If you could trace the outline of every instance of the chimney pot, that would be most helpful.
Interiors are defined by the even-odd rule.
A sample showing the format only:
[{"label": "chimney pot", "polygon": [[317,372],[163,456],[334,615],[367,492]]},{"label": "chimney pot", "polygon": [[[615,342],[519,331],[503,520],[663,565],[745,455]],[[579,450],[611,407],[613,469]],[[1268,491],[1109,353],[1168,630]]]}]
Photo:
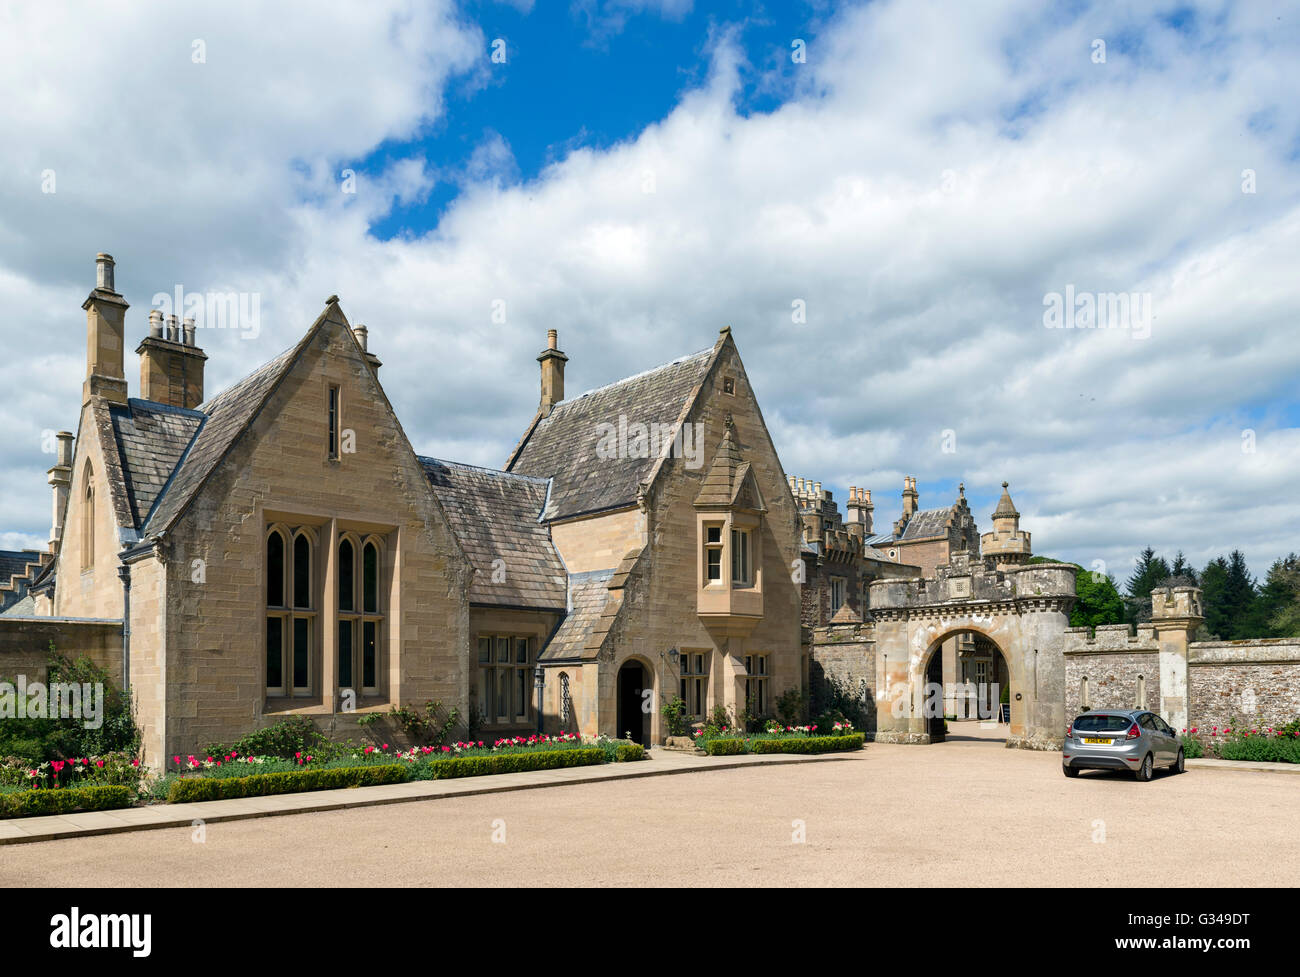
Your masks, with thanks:
[{"label": "chimney pot", "polygon": [[191,317],[186,317],[183,323],[183,339],[184,345],[192,347],[196,345],[196,324],[195,319]]},{"label": "chimney pot", "polygon": [[149,316],[149,322],[150,336],[153,338],[163,338],[163,315],[160,310],[155,309],[150,311]]},{"label": "chimney pot", "polygon": [[115,261],[111,255],[102,252],[97,254],[96,261],[96,288],[109,292],[115,292],[114,275]]},{"label": "chimney pot", "polygon": [[358,324],[354,329],[354,335],[362,351],[364,352],[368,351],[368,328],[363,324]]},{"label": "chimney pot", "polygon": [[179,340],[178,332],[179,332],[178,316],[171,314],[166,317],[166,340],[175,342]]},{"label": "chimney pot", "polygon": [[548,349],[558,349],[558,333],[557,329],[548,329],[547,333],[548,345]]}]

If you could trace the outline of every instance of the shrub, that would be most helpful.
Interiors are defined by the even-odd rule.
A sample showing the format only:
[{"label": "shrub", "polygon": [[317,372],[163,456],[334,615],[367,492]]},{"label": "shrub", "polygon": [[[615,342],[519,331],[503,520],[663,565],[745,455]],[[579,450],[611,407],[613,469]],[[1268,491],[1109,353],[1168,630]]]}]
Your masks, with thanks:
[{"label": "shrub", "polygon": [[444,779],[600,764],[605,761],[605,753],[602,749],[591,747],[566,750],[551,750],[482,756],[472,756],[441,760],[418,761],[411,769],[411,780]]},{"label": "shrub", "polygon": [[439,700],[428,700],[425,704],[426,711],[423,715],[415,707],[393,706],[390,710],[390,715],[412,742],[421,745],[443,745],[447,739],[460,723],[460,712],[455,706],[447,710]]},{"label": "shrub", "polygon": [[84,656],[71,660],[58,654],[51,642],[48,663],[48,683],[57,682],[96,685],[102,685],[104,697],[100,726],[87,730],[83,718],[0,718],[0,756],[10,756],[32,761],[33,767],[46,760],[62,760],[122,752],[135,756],[138,752],[140,734],[134,723],[130,692],[119,689],[106,671]]},{"label": "shrub", "polygon": [[622,762],[637,761],[645,759],[645,749],[639,744],[621,744],[616,748],[614,758],[615,762]]},{"label": "shrub", "polygon": [[863,746],[865,739],[864,733],[856,733],[844,736],[832,736],[797,738],[767,739],[754,740],[749,744],[752,752],[758,754],[786,753],[791,754],[816,754],[828,752],[856,750]]},{"label": "shrub", "polygon": [[728,756],[742,754],[746,752],[744,740],[733,738],[723,738],[703,739],[698,744],[711,756]]},{"label": "shrub", "polygon": [[1184,734],[1181,738],[1185,758],[1190,759],[1200,758],[1204,756],[1204,750],[1200,741],[1197,737]]},{"label": "shrub", "polygon": [[685,711],[685,704],[679,696],[673,696],[662,703],[661,713],[665,721],[668,735],[675,736],[687,735],[689,726]]},{"label": "shrub", "polygon": [[787,726],[797,725],[803,720],[807,704],[807,700],[802,690],[797,688],[789,688],[779,696],[776,702],[776,711],[782,725]]},{"label": "shrub", "polygon": [[869,714],[864,696],[854,691],[847,681],[843,681],[829,674],[814,686],[811,710],[816,717],[815,724],[824,729],[831,728],[835,721],[849,720],[858,729],[871,728],[873,717]]},{"label": "shrub", "polygon": [[339,748],[318,730],[309,718],[302,716],[292,716],[246,735],[230,747],[218,743],[210,744],[206,749],[205,756],[221,757],[233,753],[243,756],[271,756],[290,759],[301,753],[324,757],[331,755]]},{"label": "shrub", "polygon": [[91,786],[50,790],[41,789],[11,793],[0,793],[0,817],[9,818],[69,813],[75,811],[89,811],[129,807],[132,802],[133,792],[125,786]]},{"label": "shrub", "polygon": [[402,782],[408,779],[408,770],[400,765],[346,767],[259,774],[242,777],[211,778],[207,777],[186,777],[175,780],[171,785],[167,797],[168,803],[184,803],[309,791],[379,785]]}]

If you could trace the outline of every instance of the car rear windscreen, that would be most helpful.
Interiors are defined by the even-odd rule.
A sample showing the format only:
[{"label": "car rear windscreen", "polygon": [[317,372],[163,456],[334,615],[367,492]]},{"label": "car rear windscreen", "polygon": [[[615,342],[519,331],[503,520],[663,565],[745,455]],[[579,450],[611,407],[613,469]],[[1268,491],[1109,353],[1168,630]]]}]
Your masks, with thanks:
[{"label": "car rear windscreen", "polygon": [[1085,715],[1077,718],[1074,722],[1073,726],[1076,731],[1097,732],[1124,732],[1133,721],[1126,717],[1115,715]]}]

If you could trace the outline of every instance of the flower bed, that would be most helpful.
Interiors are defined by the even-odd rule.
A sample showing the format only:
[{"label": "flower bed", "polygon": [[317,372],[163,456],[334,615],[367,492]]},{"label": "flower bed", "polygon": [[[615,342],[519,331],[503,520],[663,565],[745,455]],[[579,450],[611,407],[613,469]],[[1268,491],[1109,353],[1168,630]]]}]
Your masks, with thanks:
[{"label": "flower bed", "polygon": [[817,754],[831,752],[856,750],[862,748],[866,738],[862,732],[845,735],[815,737],[756,740],[750,744],[750,752],[757,754],[785,753],[792,754]]},{"label": "flower bed", "polygon": [[63,789],[80,786],[123,786],[135,791],[145,771],[136,757],[127,751],[93,756],[49,760],[38,762],[18,757],[6,757],[0,760],[0,785],[30,789]]},{"label": "flower bed", "polygon": [[1189,758],[1204,756],[1238,761],[1300,763],[1300,719],[1280,727],[1249,727],[1243,726],[1211,727],[1208,733],[1197,727],[1183,730],[1184,754]]},{"label": "flower bed", "polygon": [[[169,804],[376,785],[425,780],[445,779],[599,764],[605,762],[605,751],[596,747],[577,748],[506,752],[447,757],[439,751],[431,754],[412,756],[416,751],[407,751],[401,762],[373,763],[362,760],[349,764],[341,759],[313,767],[248,774],[247,769],[256,769],[256,764],[245,764],[243,775],[218,774],[180,777],[172,780],[166,798]],[[224,770],[240,770],[234,763],[222,766]]]},{"label": "flower bed", "polygon": [[736,727],[719,727],[707,726],[696,733],[696,746],[712,756],[729,756],[747,753],[794,753],[809,754],[861,748],[865,740],[864,734],[854,733],[852,724],[846,721],[833,722],[831,735],[816,735],[818,725],[782,725],[774,720],[768,720],[763,732],[747,733]]}]

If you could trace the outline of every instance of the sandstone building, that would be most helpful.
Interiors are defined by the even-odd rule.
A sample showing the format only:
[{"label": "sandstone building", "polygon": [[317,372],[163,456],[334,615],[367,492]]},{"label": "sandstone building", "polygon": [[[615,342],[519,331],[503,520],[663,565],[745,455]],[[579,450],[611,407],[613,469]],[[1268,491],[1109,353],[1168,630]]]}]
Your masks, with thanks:
[{"label": "sandstone building", "polygon": [[[540,355],[539,405],[500,471],[416,454],[385,393],[366,327],[350,325],[334,295],[295,345],[213,397],[205,388],[199,323],[152,312],[138,344],[139,397],[128,395],[128,302],[114,289],[114,259],[100,254],[86,312],[87,362],[76,432],[59,432],[51,446],[52,525],[46,551],[0,552],[0,676],[42,673],[51,641],[61,653],[88,655],[133,689],[148,764],[234,738],[287,716],[305,716],[334,736],[360,735],[359,717],[438,701],[481,738],[545,728],[662,742],[667,728],[659,706],[676,695],[693,721],[721,706],[733,717],[773,715],[783,694],[835,686],[863,702],[876,739],[920,743],[943,739],[943,716],[985,714],[1001,705],[980,686],[1004,688],[1011,745],[1058,746],[1068,712],[1085,706],[1150,705],[1176,726],[1249,715],[1280,723],[1300,712],[1300,643],[1290,642],[1191,643],[1201,613],[1195,589],[1158,590],[1150,626],[1069,629],[1075,567],[1032,562],[1031,542],[1005,484],[987,533],[980,534],[961,485],[951,505],[922,511],[915,477],[905,477],[900,518],[877,532],[871,490],[851,485],[845,515],[819,481],[786,476],[729,328],[707,348],[573,398],[565,395],[566,356],[553,329]],[[943,689],[939,709],[925,703],[932,687]]]},{"label": "sandstone building", "polygon": [[[435,700],[460,710],[481,736],[547,727],[661,740],[659,701],[680,694],[695,718],[719,704],[735,714],[770,713],[777,695],[800,684],[799,586],[791,570],[799,558],[795,506],[729,328],[707,349],[573,399],[565,399],[563,354],[553,329],[542,352],[539,408],[500,472],[416,455],[380,383],[380,362],[333,296],[297,344],[214,398],[206,396],[197,325],[150,315],[149,333],[139,343],[141,397],[129,397],[125,358],[128,302],[114,290],[114,261],[100,254],[95,285],[86,300],[88,356],[78,430],[60,442],[50,553],[12,556],[4,567],[25,575],[23,616],[7,615],[0,650],[26,648],[0,664],[34,666],[47,634],[64,653],[93,652],[133,687],[147,755],[154,760],[236,738],[279,717],[303,714],[337,736],[352,732],[365,713]],[[117,623],[121,653],[106,652],[97,631]]]}]

